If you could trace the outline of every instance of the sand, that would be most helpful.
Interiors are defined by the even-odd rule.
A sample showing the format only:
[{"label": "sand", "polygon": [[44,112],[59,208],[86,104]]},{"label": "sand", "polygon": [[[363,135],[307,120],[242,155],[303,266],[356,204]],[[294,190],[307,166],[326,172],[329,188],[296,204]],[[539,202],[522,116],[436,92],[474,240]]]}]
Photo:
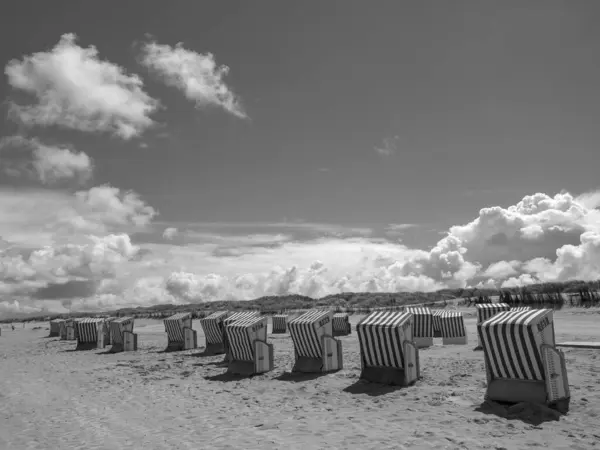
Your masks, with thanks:
[{"label": "sand", "polygon": [[[522,404],[510,410],[482,403],[485,389],[485,374],[482,351],[472,351],[476,344],[475,312],[464,308],[470,343],[466,346],[436,346],[421,351],[422,380],[406,389],[359,382],[359,351],[356,333],[342,338],[345,370],[325,375],[290,375],[293,355],[290,335],[268,336],[275,345],[275,371],[247,379],[224,376],[223,356],[199,357],[197,351],[163,353],[167,340],[161,320],[136,320],[140,351],[106,355],[104,350],[74,351],[75,343],[47,337],[48,323],[28,324],[26,328],[3,326],[0,338],[0,449],[302,449],[522,449],[526,448],[585,449],[600,447],[600,350],[565,348],[572,397],[570,414],[558,418],[544,408],[535,411]],[[600,341],[600,310],[572,310],[555,312],[556,341]],[[205,339],[196,320],[200,347]],[[353,326],[362,316],[350,316]]]}]

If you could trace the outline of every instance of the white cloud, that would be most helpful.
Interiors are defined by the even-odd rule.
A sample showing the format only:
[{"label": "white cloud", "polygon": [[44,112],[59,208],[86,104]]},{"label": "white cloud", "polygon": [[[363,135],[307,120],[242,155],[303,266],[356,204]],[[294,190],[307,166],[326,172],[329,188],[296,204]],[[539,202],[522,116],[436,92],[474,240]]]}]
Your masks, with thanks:
[{"label": "white cloud", "polygon": [[99,58],[97,49],[93,46],[83,48],[76,44],[76,36],[72,34],[64,34],[54,48],[48,51],[42,51],[10,61],[4,69],[9,83],[14,89],[26,93],[36,101],[25,105],[13,103],[11,109],[13,116],[26,126],[53,126],[90,132],[107,132],[127,140],[138,135],[154,124],[150,116],[160,104],[143,90],[143,83],[140,77],[134,74],[127,74],[123,68],[113,63]]},{"label": "white cloud", "polygon": [[170,240],[174,238],[178,233],[178,229],[173,227],[169,227],[164,230],[163,235],[162,235],[164,239]]},{"label": "white cloud", "polygon": [[66,146],[52,145],[47,145],[34,138],[30,139],[20,136],[12,136],[0,139],[0,151],[5,150],[10,147],[18,149],[20,153],[26,152],[31,153],[30,158],[24,159],[19,157],[16,161],[11,161],[6,157],[2,158],[1,162],[12,170],[11,174],[16,176],[26,174],[33,175],[44,184],[53,184],[68,180],[73,180],[83,185],[92,178],[93,164],[91,159],[85,152],[78,152]]},{"label": "white cloud", "polygon": [[203,107],[211,105],[220,107],[239,118],[247,118],[239,100],[222,79],[229,73],[229,67],[224,65],[218,66],[212,53],[204,54],[185,49],[181,42],[173,46],[158,44],[155,41],[144,43],[140,63],[157,73],[166,84],[181,90],[188,99],[195,102],[197,107]]},{"label": "white cloud", "polygon": [[[0,193],[0,210],[8,212],[0,226],[3,243],[0,252],[0,306],[3,298],[11,303],[0,307],[0,311],[55,309],[59,312],[69,305],[75,309],[88,310],[170,303],[204,302],[225,299],[250,299],[265,295],[296,293],[315,297],[347,291],[366,292],[430,291],[450,287],[506,287],[549,281],[600,279],[600,212],[590,208],[568,193],[554,195],[534,194],[507,208],[497,207],[483,208],[474,220],[454,227],[429,250],[415,249],[367,233],[351,235],[340,225],[284,223],[278,228],[273,224],[228,224],[198,224],[194,227],[177,223],[177,242],[161,241],[165,228],[156,229],[155,243],[136,242],[126,231],[146,227],[155,213],[133,193],[128,194],[109,187],[99,187],[76,195],[31,191],[18,194],[17,198]],[[36,242],[28,251],[23,248],[26,243]]]},{"label": "white cloud", "polygon": [[23,247],[36,247],[52,245],[58,242],[77,242],[78,237],[92,234],[101,236],[115,232],[129,232],[145,228],[157,213],[153,208],[145,204],[135,192],[123,192],[116,188],[107,185],[103,185],[80,191],[73,194],[66,191],[0,189],[0,237],[11,244]]},{"label": "white cloud", "polygon": [[395,136],[391,138],[384,138],[382,144],[382,145],[374,147],[374,150],[381,156],[385,157],[394,155],[398,151],[398,146],[399,136]]}]

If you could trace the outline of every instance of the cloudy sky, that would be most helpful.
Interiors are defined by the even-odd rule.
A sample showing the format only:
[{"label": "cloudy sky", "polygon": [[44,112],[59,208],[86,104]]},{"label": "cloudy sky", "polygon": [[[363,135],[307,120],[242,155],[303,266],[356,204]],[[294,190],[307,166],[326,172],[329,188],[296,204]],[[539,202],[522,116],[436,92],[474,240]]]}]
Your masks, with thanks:
[{"label": "cloudy sky", "polygon": [[538,281],[600,278],[600,182],[597,177],[600,109],[600,3],[591,1],[381,1],[376,4],[356,0],[299,2],[265,1],[176,2],[130,0],[117,6],[98,2],[10,0],[0,18],[0,60],[2,64],[0,143],[0,316],[20,312],[65,311],[255,298],[264,295],[298,293],[315,297],[345,291],[427,291],[450,287],[522,285]]}]

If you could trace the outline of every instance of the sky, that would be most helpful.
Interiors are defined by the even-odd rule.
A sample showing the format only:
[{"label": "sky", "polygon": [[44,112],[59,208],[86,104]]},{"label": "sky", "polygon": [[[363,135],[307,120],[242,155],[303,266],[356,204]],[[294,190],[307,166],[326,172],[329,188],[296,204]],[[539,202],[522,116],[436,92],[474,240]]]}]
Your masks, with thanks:
[{"label": "sky", "polygon": [[194,303],[295,293],[316,297],[343,292],[431,291],[443,288],[524,286],[535,282],[600,279],[600,184],[597,180],[600,106],[600,29],[596,26],[600,5],[593,1],[435,1],[425,0],[369,2],[352,0],[320,2],[243,1],[173,2],[129,0],[118,7],[90,2],[9,0],[0,19],[0,62],[4,70],[0,91],[0,317],[18,313],[89,311],[170,303]]}]

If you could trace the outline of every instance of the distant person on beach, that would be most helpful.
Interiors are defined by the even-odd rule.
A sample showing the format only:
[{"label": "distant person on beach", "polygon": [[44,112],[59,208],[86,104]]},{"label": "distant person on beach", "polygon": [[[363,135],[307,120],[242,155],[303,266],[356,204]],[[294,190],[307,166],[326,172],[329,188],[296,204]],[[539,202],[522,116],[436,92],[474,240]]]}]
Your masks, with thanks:
[{"label": "distant person on beach", "polygon": [[11,324],[12,330],[13,332],[15,329],[14,324]]}]

